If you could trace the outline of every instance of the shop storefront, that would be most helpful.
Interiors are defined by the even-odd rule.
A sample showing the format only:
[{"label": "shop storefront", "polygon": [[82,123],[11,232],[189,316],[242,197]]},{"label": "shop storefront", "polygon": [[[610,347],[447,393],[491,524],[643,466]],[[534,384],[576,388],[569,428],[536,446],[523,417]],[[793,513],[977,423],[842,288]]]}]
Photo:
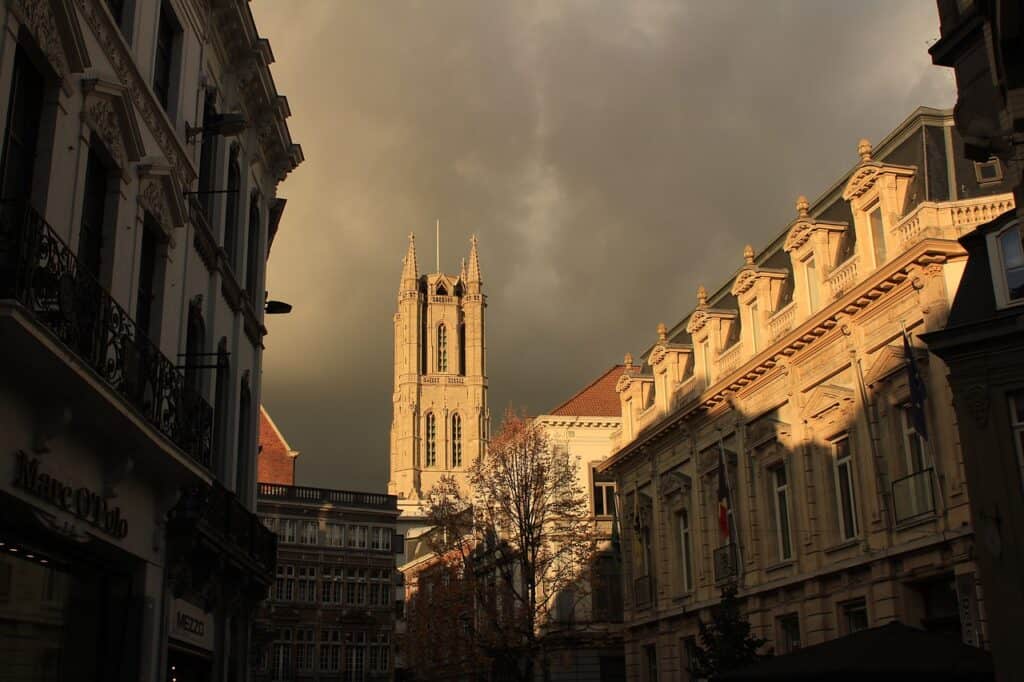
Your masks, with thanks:
[{"label": "shop storefront", "polygon": [[182,599],[174,599],[168,612],[168,650],[166,682],[211,682],[213,666],[213,654],[215,638],[215,620],[213,614],[205,612],[202,608]]},{"label": "shop storefront", "polygon": [[8,682],[60,682],[71,680],[129,681],[138,677],[142,596],[139,583],[140,560],[82,530],[73,523],[0,490],[0,677]]}]

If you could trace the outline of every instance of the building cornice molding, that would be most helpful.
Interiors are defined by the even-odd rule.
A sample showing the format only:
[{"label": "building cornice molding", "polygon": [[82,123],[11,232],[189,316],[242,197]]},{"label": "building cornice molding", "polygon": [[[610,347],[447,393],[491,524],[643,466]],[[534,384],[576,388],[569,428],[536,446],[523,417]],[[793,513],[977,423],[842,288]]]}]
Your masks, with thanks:
[{"label": "building cornice molding", "polygon": [[966,252],[959,243],[951,240],[925,239],[875,272],[848,293],[796,327],[765,350],[734,371],[714,383],[710,388],[644,430],[641,435],[623,446],[600,465],[599,470],[604,472],[629,460],[660,442],[676,430],[700,416],[713,414],[730,407],[730,399],[739,391],[759,382],[779,364],[789,364],[792,357],[817,344],[818,340],[851,317],[886,302],[894,294],[911,285],[908,276],[923,267],[943,264],[952,259],[966,257]]}]

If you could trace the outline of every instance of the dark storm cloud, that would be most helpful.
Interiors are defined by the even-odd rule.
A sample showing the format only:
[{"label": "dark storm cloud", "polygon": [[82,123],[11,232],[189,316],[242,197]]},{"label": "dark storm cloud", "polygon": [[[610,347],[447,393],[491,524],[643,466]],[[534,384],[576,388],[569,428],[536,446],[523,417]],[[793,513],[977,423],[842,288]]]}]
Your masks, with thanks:
[{"label": "dark storm cloud", "polygon": [[858,138],[879,139],[919,105],[949,106],[954,98],[951,75],[929,63],[926,47],[939,31],[934,2],[768,2],[594,1],[482,2],[304,2],[255,0],[252,5],[261,33],[270,39],[278,61],[273,67],[279,89],[290,98],[292,135],[303,144],[307,160],[280,189],[289,202],[270,262],[269,286],[273,296],[296,304],[291,316],[271,319],[265,362],[263,400],[293,447],[300,450],[300,484],[380,490],[387,477],[392,381],[392,319],[407,232],[417,232],[420,270],[433,269],[433,224],[441,219],[442,269],[456,272],[472,232],[479,234],[488,310],[490,405],[496,420],[508,403],[539,413],[551,408],[616,361],[651,344],[658,321],[675,322],[691,308],[699,282],[715,289],[740,266],[743,243],[765,246],[791,218],[796,194],[818,195],[854,163]]}]

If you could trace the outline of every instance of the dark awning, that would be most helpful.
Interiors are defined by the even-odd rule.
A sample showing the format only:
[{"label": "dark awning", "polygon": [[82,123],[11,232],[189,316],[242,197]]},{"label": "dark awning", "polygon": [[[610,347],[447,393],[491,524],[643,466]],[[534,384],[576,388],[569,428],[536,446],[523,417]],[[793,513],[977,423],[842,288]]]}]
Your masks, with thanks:
[{"label": "dark awning", "polygon": [[752,666],[725,674],[717,678],[724,682],[750,682],[820,680],[835,682],[849,680],[915,680],[971,682],[991,682],[994,678],[992,659],[989,652],[969,646],[947,636],[927,632],[894,622],[790,653],[770,658]]}]

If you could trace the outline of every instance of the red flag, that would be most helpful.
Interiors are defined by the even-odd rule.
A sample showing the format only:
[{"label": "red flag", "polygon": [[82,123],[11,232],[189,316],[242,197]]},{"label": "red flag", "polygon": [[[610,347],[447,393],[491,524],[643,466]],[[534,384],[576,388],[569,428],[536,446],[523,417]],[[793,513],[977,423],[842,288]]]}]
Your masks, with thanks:
[{"label": "red flag", "polygon": [[718,476],[719,525],[723,541],[731,538],[730,530],[729,513],[730,506],[729,497],[729,491],[725,468],[726,466],[724,447],[720,440],[720,446]]}]

